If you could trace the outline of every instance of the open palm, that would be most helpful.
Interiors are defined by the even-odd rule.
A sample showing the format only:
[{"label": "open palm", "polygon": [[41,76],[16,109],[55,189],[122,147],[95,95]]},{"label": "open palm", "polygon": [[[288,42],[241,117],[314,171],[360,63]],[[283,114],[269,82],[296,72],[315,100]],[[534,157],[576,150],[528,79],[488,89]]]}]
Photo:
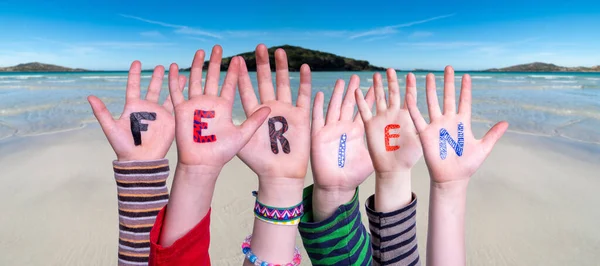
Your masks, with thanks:
[{"label": "open palm", "polygon": [[281,177],[303,179],[306,174],[309,156],[310,138],[310,119],[309,114],[311,89],[310,70],[308,65],[302,65],[300,72],[300,86],[296,106],[292,105],[292,100],[286,52],[282,49],[275,51],[277,95],[273,86],[267,48],[262,44],[257,46],[256,53],[257,76],[260,99],[259,103],[251,83],[247,68],[244,61],[240,60],[240,70],[239,89],[243,107],[247,117],[251,116],[262,107],[268,107],[272,110],[268,121],[263,123],[249,142],[238,154],[241,160],[245,162],[255,173],[262,177]]},{"label": "open palm", "polygon": [[178,68],[177,64],[172,64],[169,71],[169,86],[172,100],[175,107],[176,127],[176,139],[178,151],[179,163],[186,165],[195,165],[212,166],[220,168],[234,157],[239,150],[243,147],[269,114],[269,108],[259,109],[240,126],[234,126],[232,119],[232,110],[238,76],[240,59],[236,56],[232,59],[219,96],[219,81],[222,53],[221,46],[215,46],[212,52],[205,87],[202,91],[202,68],[204,61],[204,53],[201,49],[195,55],[190,74],[189,95],[187,102],[181,91],[176,89],[180,87],[178,76]]},{"label": "open palm", "polygon": [[[359,89],[360,81],[358,75],[353,75],[350,80],[346,94],[342,102],[344,94],[344,80],[338,80],[335,85],[328,108],[326,120],[323,116],[324,94],[320,92],[316,95],[313,110],[311,153],[311,164],[315,186],[325,190],[331,190],[340,189],[344,191],[353,191],[374,171],[365,142],[363,122],[359,114],[354,115],[355,111],[355,103],[354,91]],[[373,89],[370,89],[367,95],[367,101],[372,105],[374,101]]]},{"label": "open palm", "polygon": [[[122,113],[119,119],[115,120],[100,99],[94,96],[89,96],[88,100],[96,117],[100,124],[119,161],[144,160],[152,160],[164,158],[173,142],[175,121],[172,114],[173,108],[171,101],[168,97],[162,106],[158,103],[164,75],[164,67],[158,65],[154,70],[145,100],[140,98],[141,63],[135,60],[131,65],[128,76],[126,91],[126,102]],[[145,130],[138,131],[138,144],[135,140],[135,127],[132,123],[132,113],[142,113],[152,114],[144,119],[136,122],[145,126]],[[185,85],[185,76],[174,78],[181,79]],[[177,86],[177,91],[183,88]]]},{"label": "open palm", "polygon": [[[381,173],[397,172],[398,171],[412,168],[421,157],[422,153],[421,145],[415,128],[411,120],[406,104],[402,104],[398,82],[395,70],[388,69],[387,74],[389,97],[389,105],[388,105],[383,87],[382,76],[378,73],[374,74],[373,78],[376,102],[376,108],[377,114],[373,116],[370,106],[362,96],[361,92],[357,90],[356,97],[361,115],[364,122],[367,135],[367,141],[374,166],[376,172]],[[416,86],[413,74],[409,75],[406,82],[406,91],[416,91]]]},{"label": "open palm", "polygon": [[445,68],[444,79],[444,102],[443,115],[440,110],[436,92],[435,78],[433,74],[427,75],[426,84],[427,103],[431,123],[427,124],[416,105],[416,94],[410,91],[407,101],[411,116],[418,131],[423,147],[426,163],[428,167],[432,181],[439,183],[469,179],[488,156],[496,142],[501,138],[509,124],[505,122],[500,122],[493,126],[480,141],[474,138],[471,128],[471,79],[469,75],[463,75],[458,112],[456,112],[455,95],[454,70],[449,66]]}]

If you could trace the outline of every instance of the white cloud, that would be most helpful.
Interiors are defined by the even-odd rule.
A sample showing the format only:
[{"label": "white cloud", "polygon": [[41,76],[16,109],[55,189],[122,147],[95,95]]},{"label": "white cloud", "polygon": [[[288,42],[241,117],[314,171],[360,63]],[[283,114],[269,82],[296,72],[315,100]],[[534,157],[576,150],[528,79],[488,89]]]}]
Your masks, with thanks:
[{"label": "white cloud", "polygon": [[165,27],[174,28],[176,33],[193,35],[197,35],[210,37],[220,39],[223,37],[219,35],[208,31],[193,28],[188,26],[182,25],[178,25],[159,21],[151,20],[135,16],[123,14],[118,14],[123,17],[140,21],[147,23],[161,26]]},{"label": "white cloud", "polygon": [[366,31],[357,33],[348,38],[352,39],[369,36],[378,35],[382,35],[393,34],[397,33],[399,28],[403,28],[425,23],[432,21],[446,18],[454,16],[456,14],[448,14],[446,15],[438,16],[421,20],[395,25],[387,26]]},{"label": "white cloud", "polygon": [[471,42],[455,41],[452,41],[448,42],[401,42],[396,44],[400,46],[405,46],[418,48],[433,49],[453,49],[458,48],[471,47],[480,46],[484,44],[485,43],[477,42]]},{"label": "white cloud", "polygon": [[140,35],[144,37],[149,37],[154,38],[163,37],[163,35],[158,31],[144,31],[146,32],[141,32]]}]

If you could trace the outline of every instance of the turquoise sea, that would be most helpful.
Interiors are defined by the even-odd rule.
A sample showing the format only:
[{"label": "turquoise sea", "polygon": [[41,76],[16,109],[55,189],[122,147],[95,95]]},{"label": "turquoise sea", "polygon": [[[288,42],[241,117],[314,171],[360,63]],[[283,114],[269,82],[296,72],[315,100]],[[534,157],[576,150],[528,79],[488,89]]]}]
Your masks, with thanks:
[{"label": "turquoise sea", "polygon": [[[579,142],[600,144],[600,73],[476,73],[471,73],[473,81],[473,118],[475,122],[485,125],[501,120],[507,120],[511,125],[509,130],[528,134],[559,137]],[[91,94],[101,97],[115,116],[119,115],[123,107],[127,72],[90,72],[88,73],[0,73],[0,139],[6,141],[21,137],[81,129],[97,123],[85,98]],[[318,91],[325,91],[326,97],[330,95],[336,79],[349,79],[351,72],[315,72],[313,76],[313,95]],[[420,109],[426,114],[424,83],[426,73],[416,73],[418,84]],[[367,90],[372,80],[373,72],[357,72],[361,79],[361,89]],[[239,122],[245,118],[238,98],[234,108],[234,119]],[[298,73],[291,73],[292,85],[295,92],[299,81]],[[443,72],[436,73],[438,90],[441,94]],[[149,72],[143,74],[142,86],[146,88],[151,76]],[[460,72],[456,72],[456,86],[460,86]],[[166,98],[167,88],[165,79],[162,98]],[[256,84],[254,73],[250,74]]]}]

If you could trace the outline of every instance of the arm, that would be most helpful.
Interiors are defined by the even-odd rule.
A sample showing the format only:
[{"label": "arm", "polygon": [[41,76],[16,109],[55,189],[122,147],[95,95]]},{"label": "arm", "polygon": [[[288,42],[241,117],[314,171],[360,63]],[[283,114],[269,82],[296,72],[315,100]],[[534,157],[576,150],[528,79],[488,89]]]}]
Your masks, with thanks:
[{"label": "arm", "polygon": [[444,105],[442,113],[438,104],[434,74],[428,74],[426,81],[427,102],[429,111],[430,125],[425,121],[416,105],[416,91],[409,91],[407,102],[412,119],[420,137],[431,180],[430,185],[429,223],[427,253],[427,265],[466,265],[464,226],[467,185],[471,177],[487,157],[495,144],[505,132],[508,126],[507,122],[501,122],[492,127],[484,137],[480,140],[475,139],[471,130],[471,79],[469,75],[463,75],[458,112],[456,110],[454,80],[454,70],[449,66],[445,68],[444,79]]},{"label": "arm", "polygon": [[148,262],[150,247],[149,234],[159,210],[167,203],[169,197],[166,185],[166,180],[169,174],[169,162],[164,158],[172,143],[174,136],[174,119],[172,113],[173,107],[171,102],[168,98],[161,107],[158,103],[164,72],[162,65],[155,68],[145,99],[140,98],[140,82],[141,64],[136,60],[131,66],[129,73],[126,91],[126,101],[124,110],[119,119],[115,120],[100,99],[94,96],[87,97],[91,106],[109,142],[117,155],[117,159],[113,163],[114,175],[116,180],[118,196],[119,228],[119,242],[118,265],[137,265]]},{"label": "arm", "polygon": [[[366,206],[372,238],[374,265],[420,265],[416,236],[416,197],[411,192],[411,172],[412,168],[422,156],[421,144],[407,108],[406,104],[402,104],[398,82],[395,70],[387,69],[387,75],[389,98],[388,104],[383,87],[382,76],[377,72],[373,77],[373,84],[377,101],[376,106],[377,114],[373,115],[369,106],[362,96],[361,92],[357,90],[356,97],[361,115],[364,121],[367,137],[367,141],[376,174],[376,181],[375,194],[368,199]],[[414,76],[408,75],[406,82],[406,91],[416,90]]]},{"label": "arm", "polygon": [[[310,70],[307,65],[302,65],[300,73],[300,86],[296,105],[292,105],[292,98],[288,70],[287,57],[284,50],[278,49],[275,53],[277,93],[273,87],[267,47],[261,44],[256,47],[256,61],[260,100],[260,104],[251,83],[245,63],[241,59],[241,70],[239,82],[239,90],[244,110],[247,116],[253,115],[259,107],[268,106],[272,111],[268,121],[260,127],[250,141],[238,154],[239,158],[245,163],[258,175],[259,183],[257,200],[262,204],[277,208],[289,208],[302,202],[302,190],[308,165],[310,142],[310,130],[309,109],[311,93],[310,76]],[[255,217],[251,242],[245,254],[251,254],[261,261],[265,261],[269,263],[283,264],[293,262],[297,227],[296,222],[286,225],[274,224]],[[244,265],[253,265],[249,259],[244,259]]]},{"label": "arm", "polygon": [[217,178],[223,166],[232,159],[235,155],[247,142],[269,113],[267,108],[260,109],[240,126],[234,126],[231,116],[239,68],[239,58],[232,59],[220,93],[218,88],[222,51],[221,46],[215,46],[212,52],[204,91],[201,85],[204,54],[202,50],[196,52],[190,75],[189,100],[186,100],[179,89],[185,81],[178,79],[178,66],[172,63],[169,73],[169,84],[170,94],[175,108],[176,130],[176,142],[178,150],[178,161],[170,200],[162,215],[163,224],[157,224],[151,236],[152,242],[151,264],[172,265],[187,265],[191,264],[210,265],[208,250],[210,238],[209,233],[210,207]]},{"label": "arm", "polygon": [[[305,189],[304,201],[306,209],[299,227],[304,246],[308,253],[313,265],[372,265],[372,255],[369,236],[366,229],[362,223],[358,199],[358,187],[373,171],[364,139],[364,130],[363,121],[359,115],[354,115],[355,102],[354,91],[358,89],[360,81],[358,76],[353,75],[350,80],[345,98],[344,95],[344,83],[341,79],[336,82],[329,104],[326,118],[323,117],[324,95],[320,91],[316,96],[313,109],[311,152],[311,163],[314,181],[314,185]],[[372,105],[374,101],[373,90],[370,90],[367,99]]]}]

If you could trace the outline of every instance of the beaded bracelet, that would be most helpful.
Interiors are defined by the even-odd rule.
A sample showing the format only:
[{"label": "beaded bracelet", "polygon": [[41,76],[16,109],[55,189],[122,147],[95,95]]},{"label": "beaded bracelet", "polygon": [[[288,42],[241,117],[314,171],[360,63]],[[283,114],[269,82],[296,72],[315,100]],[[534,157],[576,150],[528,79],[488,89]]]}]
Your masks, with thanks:
[{"label": "beaded bracelet", "polygon": [[[258,201],[258,198],[255,203],[254,211],[255,217],[265,222],[280,225],[295,225],[299,224],[299,223],[304,211],[304,207],[302,203],[296,205],[288,208],[278,208],[265,205]],[[253,191],[253,195],[256,197],[258,192]]]},{"label": "beaded bracelet", "polygon": [[277,264],[269,263],[265,261],[259,259],[251,250],[251,243],[252,235],[248,235],[245,239],[241,246],[243,253],[248,260],[252,263],[257,266],[296,266],[300,265],[302,257],[299,251],[298,247],[295,247],[292,262],[285,264]]}]

